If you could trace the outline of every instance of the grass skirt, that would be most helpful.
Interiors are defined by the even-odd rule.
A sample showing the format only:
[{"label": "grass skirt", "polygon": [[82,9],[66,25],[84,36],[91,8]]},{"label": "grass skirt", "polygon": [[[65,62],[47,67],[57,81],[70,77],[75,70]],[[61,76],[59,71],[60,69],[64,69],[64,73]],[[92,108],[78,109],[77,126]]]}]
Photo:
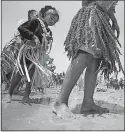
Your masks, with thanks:
[{"label": "grass skirt", "polygon": [[11,75],[12,76],[16,66],[16,62],[19,50],[22,45],[21,44],[21,39],[19,35],[15,36],[14,37],[14,38],[5,45],[1,53],[1,69],[2,77],[1,75],[2,79],[2,83],[3,81],[7,82],[11,82],[10,81],[12,77],[6,78],[7,75]]},{"label": "grass skirt", "polygon": [[[50,80],[51,82],[52,77],[51,73],[45,66],[45,61],[46,53],[43,49],[41,45],[37,45],[36,47],[34,43],[34,46],[30,46],[25,43],[25,40],[24,43],[19,52],[17,60],[17,66],[18,70],[22,76],[26,76],[27,80],[32,83],[32,89],[38,88],[42,88],[46,86],[44,85],[47,84]],[[31,65],[35,64],[35,71],[33,77],[30,78],[29,74],[29,70],[26,63],[26,58],[31,61]],[[23,56],[23,66],[21,63],[21,59]],[[34,42],[30,42],[30,44],[32,43]]]},{"label": "grass skirt", "polygon": [[[121,54],[119,49],[117,45],[121,46],[113,31],[109,22],[109,17],[107,13],[103,9],[103,7],[100,7],[96,2],[87,6],[83,6],[78,12],[73,19],[71,24],[70,29],[66,38],[65,43],[64,41],[65,50],[69,59],[73,59],[76,57],[77,57],[78,50],[83,46],[86,50],[86,51],[93,47],[93,52],[97,50],[96,49],[100,48],[102,53],[102,56],[98,72],[101,70],[105,77],[107,77],[115,71],[123,71],[124,73],[120,60],[119,55]],[[98,46],[96,40],[96,35],[98,35],[100,42],[100,43]]]}]

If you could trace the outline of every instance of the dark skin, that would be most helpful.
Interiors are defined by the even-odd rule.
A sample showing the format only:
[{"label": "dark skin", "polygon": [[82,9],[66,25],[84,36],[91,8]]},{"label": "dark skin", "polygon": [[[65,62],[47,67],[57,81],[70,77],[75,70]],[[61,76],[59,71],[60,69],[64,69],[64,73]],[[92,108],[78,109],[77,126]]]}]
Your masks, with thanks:
[{"label": "dark skin", "polygon": [[[14,89],[18,84],[21,80],[22,77],[18,71],[17,74],[13,77],[9,91],[10,96],[12,96],[13,91]],[[26,82],[26,88],[24,94],[24,96],[22,100],[23,104],[25,102],[29,103],[29,95],[31,91],[30,89],[31,87],[31,82]],[[29,71],[29,75],[31,79],[33,75],[35,70],[35,66],[34,64],[30,70]],[[23,68],[24,70],[23,64],[21,64]]]},{"label": "dark skin", "polygon": [[[58,20],[58,16],[56,15],[46,13],[46,14],[43,20],[46,24],[48,26],[53,26]],[[29,95],[31,91],[30,88],[31,84],[29,83],[28,82],[27,87],[24,95],[23,102],[23,103],[28,102],[29,103],[30,102]],[[34,36],[34,39],[36,43],[39,43],[39,40],[37,36]],[[48,41],[51,40],[52,36],[51,37],[48,33],[46,37]],[[34,72],[36,70],[34,68],[32,71]],[[31,71],[31,75],[32,77],[32,73]],[[33,71],[33,70],[34,70],[34,71]]]},{"label": "dark skin", "polygon": [[[11,84],[9,88],[9,94],[10,98],[9,96],[7,102],[10,103],[11,101],[11,99],[10,99],[12,96],[13,92],[16,87],[18,87],[18,85],[21,81],[22,76],[21,76],[19,72],[17,72],[13,77],[11,81]],[[31,83],[30,82],[26,82],[26,90],[25,88],[24,96],[22,100],[24,102],[29,102],[29,98]],[[38,11],[34,11],[32,12],[31,13],[29,19],[30,20],[33,18],[37,18],[38,13],[36,12]],[[35,70],[35,66],[33,65],[29,71],[29,75],[31,79]],[[21,64],[24,72],[23,62],[21,58]],[[25,63],[27,64],[27,67],[29,67],[29,64]],[[31,64],[31,63],[29,60],[30,64]]]},{"label": "dark skin", "polygon": [[[69,96],[74,86],[77,82],[80,76],[86,68],[84,84],[84,97],[81,108],[81,113],[83,114],[87,112],[89,112],[87,113],[93,112],[101,114],[103,113],[107,113],[110,111],[106,108],[102,108],[99,106],[95,104],[93,97],[94,92],[96,85],[97,75],[96,71],[97,71],[99,65],[100,59],[96,58],[95,58],[90,54],[79,50],[79,51],[76,58],[72,60],[71,64],[70,65],[67,70],[62,86],[59,96],[54,105],[53,110],[58,116],[65,119],[69,118],[74,117],[73,113],[69,110],[68,106],[68,102]],[[108,13],[113,23],[112,28],[117,31],[117,37],[119,37],[119,28],[117,22],[117,21],[112,10],[111,11],[110,9]],[[97,45],[101,45],[99,44],[101,43],[98,35],[96,35],[96,39]]]},{"label": "dark skin", "polygon": [[[38,22],[39,24],[38,20],[35,18],[34,17],[33,13],[32,16],[33,14],[33,19],[31,20],[30,20],[19,27],[18,29],[20,33],[24,38],[26,37],[28,37],[25,39],[31,39],[31,38],[27,38],[30,37],[31,37],[30,35],[28,36],[28,33],[31,34],[33,34],[32,39],[32,40],[34,40],[36,44],[41,43],[40,41],[42,37],[38,35],[41,35],[41,28],[38,29],[40,30],[37,30],[39,25],[35,23],[37,23]],[[40,19],[44,20],[48,27],[49,26],[53,26],[58,20],[59,19],[58,15],[54,14],[53,15],[50,11],[48,15],[47,11],[45,17],[43,18],[45,19],[41,18]],[[14,88],[16,87],[21,79],[22,76],[21,76],[18,71],[17,74],[13,77],[10,88],[9,93],[9,101],[7,102],[11,102],[11,99]],[[24,102],[28,103],[30,102],[29,95],[31,91],[31,82],[27,82],[27,83],[23,99],[22,100],[23,103],[26,103]],[[33,65],[31,69],[29,71],[29,75],[31,79],[33,75],[35,70],[35,66]],[[27,67],[29,67],[27,63],[28,63],[32,64],[33,63],[28,60],[28,62],[26,62]],[[50,39],[50,37],[48,33],[47,35],[47,39]],[[23,64],[21,61],[21,64],[24,71],[24,69]],[[33,31],[35,30],[38,32]],[[31,31],[29,29],[30,27]],[[27,32],[25,32],[26,30]],[[34,34],[35,33],[37,34]]]}]

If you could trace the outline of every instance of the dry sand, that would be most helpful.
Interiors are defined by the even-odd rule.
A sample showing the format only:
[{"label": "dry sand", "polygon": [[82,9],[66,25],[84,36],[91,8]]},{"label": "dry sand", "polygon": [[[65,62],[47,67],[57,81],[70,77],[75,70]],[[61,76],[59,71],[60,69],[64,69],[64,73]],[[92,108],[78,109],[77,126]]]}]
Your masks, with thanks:
[{"label": "dry sand", "polygon": [[[110,89],[106,92],[96,92],[94,96],[95,102],[100,106],[108,108],[111,112],[106,114],[101,115],[95,114],[85,115],[81,115],[79,111],[80,111],[80,107],[83,99],[83,91],[79,91],[75,89],[73,91],[71,94],[69,101],[69,106],[70,108],[76,116],[76,119],[63,120],[58,118],[55,114],[52,113],[52,106],[57,96],[57,91],[56,89],[51,91],[51,90],[47,91],[47,94],[44,95],[40,94],[33,94],[32,93],[31,98],[44,98],[44,100],[40,103],[32,103],[31,106],[27,104],[25,105],[18,102],[20,101],[22,97],[15,95],[14,94],[12,103],[8,104],[2,103],[2,130],[11,130],[9,131],[17,130],[15,131],[22,130],[44,130],[56,130],[62,131],[75,130],[81,130],[85,132],[85,130],[92,130],[96,132],[96,130],[113,130],[117,131],[121,130],[124,130],[124,91],[122,90],[115,91],[117,90]],[[50,104],[46,103],[50,101],[51,100],[45,98],[47,97],[51,97],[51,99],[52,99]],[[4,99],[4,97],[6,96],[2,95]]]}]

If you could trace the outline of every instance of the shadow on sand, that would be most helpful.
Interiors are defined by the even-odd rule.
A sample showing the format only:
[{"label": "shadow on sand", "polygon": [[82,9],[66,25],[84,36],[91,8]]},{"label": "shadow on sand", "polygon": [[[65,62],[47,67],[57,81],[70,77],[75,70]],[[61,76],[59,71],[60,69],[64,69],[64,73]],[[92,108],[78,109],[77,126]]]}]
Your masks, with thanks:
[{"label": "shadow on sand", "polygon": [[[101,107],[103,108],[107,108],[108,109],[110,114],[122,114],[120,115],[124,114],[124,107],[117,104],[110,103],[105,101],[100,100],[96,101],[98,100],[95,100],[95,103]],[[83,104],[78,104],[75,106],[76,107],[72,109],[72,112],[75,114],[80,114],[81,105]],[[86,113],[85,114],[85,115],[94,114],[101,114],[99,113],[92,112],[88,112]]]},{"label": "shadow on sand", "polygon": [[[30,100],[29,98],[28,102],[23,102],[22,99],[24,94],[22,93],[14,94],[12,98],[12,102],[14,102],[18,101],[19,103],[28,104],[31,106],[33,105],[31,104],[39,104],[48,105],[53,101],[51,97],[45,96],[44,97],[44,93],[39,94],[41,95],[36,95],[36,93],[32,92],[30,95]],[[5,93],[2,93],[2,97],[3,99],[6,98],[7,92],[3,92]]]}]

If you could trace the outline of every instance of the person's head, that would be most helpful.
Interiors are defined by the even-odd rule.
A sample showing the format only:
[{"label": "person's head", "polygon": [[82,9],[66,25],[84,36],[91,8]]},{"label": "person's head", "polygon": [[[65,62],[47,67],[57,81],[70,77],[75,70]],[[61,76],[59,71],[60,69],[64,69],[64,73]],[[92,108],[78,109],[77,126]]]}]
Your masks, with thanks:
[{"label": "person's head", "polygon": [[57,11],[54,7],[49,6],[45,6],[43,9],[42,7],[39,13],[39,17],[43,19],[46,23],[48,26],[52,26],[56,24],[55,23],[59,21],[59,15]]},{"label": "person's head", "polygon": [[29,20],[33,18],[37,18],[38,16],[38,12],[35,10],[29,10],[28,13],[28,20]]}]

